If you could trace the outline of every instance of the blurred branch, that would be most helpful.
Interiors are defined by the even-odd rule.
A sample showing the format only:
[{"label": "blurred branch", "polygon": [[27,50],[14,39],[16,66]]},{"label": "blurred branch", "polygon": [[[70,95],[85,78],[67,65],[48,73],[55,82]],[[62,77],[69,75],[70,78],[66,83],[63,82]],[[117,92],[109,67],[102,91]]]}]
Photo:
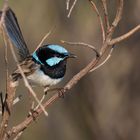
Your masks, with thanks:
[{"label": "blurred branch", "polygon": [[[74,0],[74,1],[71,7],[70,8],[70,9],[67,16],[69,18],[72,12],[74,7],[76,4],[78,0]],[[67,7],[65,8],[69,8],[69,6],[70,0],[67,0],[66,3],[67,3]]]},{"label": "blurred branch", "polygon": [[66,0],[66,10],[69,10],[70,0]]}]

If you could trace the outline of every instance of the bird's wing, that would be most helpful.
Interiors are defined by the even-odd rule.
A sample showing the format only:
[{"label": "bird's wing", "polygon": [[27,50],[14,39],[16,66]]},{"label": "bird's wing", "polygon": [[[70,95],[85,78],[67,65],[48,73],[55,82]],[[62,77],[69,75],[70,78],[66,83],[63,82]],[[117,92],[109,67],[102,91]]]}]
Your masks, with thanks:
[{"label": "bird's wing", "polygon": [[7,33],[13,44],[14,44],[18,51],[20,57],[20,61],[22,61],[29,56],[29,51],[25,42],[21,31],[16,17],[13,11],[12,11],[9,7],[6,11],[5,15],[4,20],[5,23],[4,23]]}]

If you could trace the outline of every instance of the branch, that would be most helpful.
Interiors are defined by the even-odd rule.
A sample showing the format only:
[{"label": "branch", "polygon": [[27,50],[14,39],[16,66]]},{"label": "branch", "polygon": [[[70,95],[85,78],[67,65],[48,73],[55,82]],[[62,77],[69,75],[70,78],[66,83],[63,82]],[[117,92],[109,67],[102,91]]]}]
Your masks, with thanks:
[{"label": "branch", "polygon": [[91,3],[91,4],[96,13],[100,24],[102,35],[103,43],[105,40],[105,31],[102,19],[98,9],[95,3],[91,0],[88,1]]},{"label": "branch", "polygon": [[[74,0],[74,1],[68,13],[67,17],[69,18],[73,10],[73,9],[77,2],[77,0]],[[67,8],[69,8],[69,6],[70,0],[67,0]]]},{"label": "branch", "polygon": [[66,0],[66,10],[69,10],[70,0]]},{"label": "branch", "polygon": [[[66,91],[70,90],[73,86],[77,84],[77,82],[87,74],[90,70],[91,69],[96,65],[99,60],[98,58],[100,57],[97,57],[97,59],[92,60],[88,65],[77,74],[66,84],[61,92],[65,93],[64,94],[68,93]],[[27,117],[23,122],[18,125],[14,127],[8,132],[8,136],[11,137],[18,134],[20,132],[26,129],[28,126],[29,125],[33,122],[34,119],[35,118],[38,118],[39,116],[42,112],[42,111],[40,108],[36,110],[36,113],[35,111],[33,115],[34,117],[34,118],[31,116]],[[44,108],[46,108],[53,103],[58,99],[59,99],[59,96],[57,91],[50,99],[43,104]]]},{"label": "branch", "polygon": [[105,64],[110,58],[112,54],[114,47],[112,47],[104,61],[97,66],[90,70],[90,72],[92,72],[96,70]]},{"label": "branch", "polygon": [[114,21],[113,21],[111,26],[109,30],[108,31],[109,36],[112,37],[113,34],[115,29],[117,26],[122,17],[123,7],[124,0],[118,0],[119,3],[118,6],[116,14]]},{"label": "branch", "polygon": [[108,31],[110,27],[110,25],[108,15],[107,5],[107,1],[105,0],[101,0],[102,2],[104,13],[105,22],[107,29]]},{"label": "branch", "polygon": [[40,47],[41,47],[41,46],[45,40],[49,37],[52,32],[54,28],[54,26],[42,39],[41,41],[36,48],[34,52]]},{"label": "branch", "polygon": [[125,40],[130,37],[139,30],[140,30],[140,24],[138,25],[134,28],[130,30],[130,31],[125,34],[113,39],[108,43],[111,45],[113,45],[122,41]]},{"label": "branch", "polygon": [[81,45],[85,47],[87,47],[91,49],[95,52],[97,57],[101,56],[100,55],[100,54],[95,47],[89,44],[81,42],[72,42],[61,40],[62,43],[65,43],[69,45]]}]

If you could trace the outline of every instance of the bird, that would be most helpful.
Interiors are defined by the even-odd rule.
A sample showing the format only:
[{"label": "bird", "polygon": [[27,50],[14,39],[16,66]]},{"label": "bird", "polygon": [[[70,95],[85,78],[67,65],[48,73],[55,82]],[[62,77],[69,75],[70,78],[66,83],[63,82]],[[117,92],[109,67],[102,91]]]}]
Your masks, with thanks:
[{"label": "bird", "polygon": [[[62,46],[57,44],[47,44],[43,45],[36,50],[32,53],[30,53],[23,36],[15,14],[12,9],[9,6],[5,12],[4,21],[4,27],[8,36],[12,43],[16,48],[19,55],[19,64],[21,67],[23,72],[31,85],[40,86],[44,87],[44,92],[47,93],[48,86],[49,87],[51,87],[57,84],[63,80],[66,72],[67,60],[70,58],[77,58],[75,57],[77,56],[70,52]],[[21,78],[22,80],[22,76],[19,69],[15,69],[11,75],[11,77],[13,82],[18,82]],[[0,12],[1,16],[2,12]]]}]

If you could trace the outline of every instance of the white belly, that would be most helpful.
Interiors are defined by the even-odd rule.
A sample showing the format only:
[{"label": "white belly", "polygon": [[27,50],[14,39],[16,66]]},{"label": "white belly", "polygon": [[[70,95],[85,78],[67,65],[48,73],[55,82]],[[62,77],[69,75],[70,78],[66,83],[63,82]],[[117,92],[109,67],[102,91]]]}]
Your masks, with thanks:
[{"label": "white belly", "polygon": [[57,79],[53,79],[46,75],[41,71],[40,70],[36,70],[34,73],[27,77],[27,78],[29,81],[30,82],[33,84],[40,85],[41,86],[45,86],[43,87],[47,86],[51,86],[55,85],[61,81],[63,79],[61,78]]}]

